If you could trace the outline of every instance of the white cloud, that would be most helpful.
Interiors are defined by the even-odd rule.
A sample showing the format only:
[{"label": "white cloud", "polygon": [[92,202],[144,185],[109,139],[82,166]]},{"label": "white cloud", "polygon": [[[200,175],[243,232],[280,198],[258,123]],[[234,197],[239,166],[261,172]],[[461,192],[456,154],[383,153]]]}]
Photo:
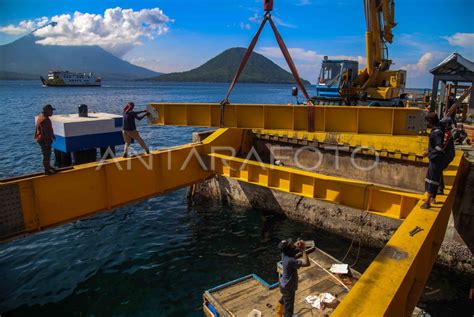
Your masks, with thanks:
[{"label": "white cloud", "polygon": [[262,18],[259,14],[255,13],[250,17],[248,19],[249,21],[255,23],[260,23],[262,19]]},{"label": "white cloud", "polygon": [[448,36],[442,37],[448,41],[450,45],[455,46],[460,46],[466,48],[474,49],[474,33],[456,33],[452,36]]},{"label": "white cloud", "polygon": [[[295,61],[314,62],[320,62],[324,58],[325,54],[319,54],[315,51],[310,50],[306,50],[303,48],[288,48],[290,54]],[[279,47],[263,47],[258,50],[258,52],[268,57],[277,58],[284,58]],[[365,64],[365,57],[361,56],[339,55],[330,55],[329,58],[332,59],[339,59],[356,60],[361,64]]]},{"label": "white cloud", "polygon": [[[303,61],[315,61],[319,59],[319,55],[315,51],[307,50],[300,48],[288,48],[289,52],[294,60]],[[258,49],[258,53],[270,58],[284,58],[279,47],[263,47]]]},{"label": "white cloud", "polygon": [[[272,18],[275,24],[275,25],[288,28],[297,28],[297,26],[293,24],[286,22],[279,18],[274,15],[272,15]],[[262,16],[257,13],[255,13],[250,17],[247,20],[253,23],[260,24],[263,18]]]},{"label": "white cloud", "polygon": [[[321,63],[325,55],[311,50],[307,50],[303,48],[288,48],[290,54],[296,65],[301,77],[310,81],[315,82],[320,70]],[[279,61],[279,65],[287,70],[288,70],[286,63],[283,59],[284,58],[279,47],[262,47],[256,51],[269,58],[276,59]],[[355,60],[359,62],[359,68],[361,68],[365,62],[365,58],[362,56],[334,55],[329,55],[329,59],[340,59]]]},{"label": "white cloud", "polygon": [[159,72],[161,71],[161,61],[156,59],[149,59],[139,56],[141,57],[137,57],[126,59],[126,60],[132,64],[150,69]]},{"label": "white cloud", "polygon": [[26,20],[22,21],[17,25],[16,26],[12,24],[6,26],[0,27],[0,33],[4,33],[12,35],[19,35],[28,33],[36,29],[45,25],[50,21],[47,17],[42,17],[34,20]]},{"label": "white cloud", "polygon": [[[66,14],[54,16],[49,20],[46,17],[46,22],[56,22],[47,25],[37,30],[33,34],[40,38],[36,43],[44,45],[98,45],[107,50],[121,57],[132,48],[141,44],[144,38],[152,39],[169,31],[168,23],[174,22],[158,8],[144,9],[137,11],[118,7],[106,9],[103,15],[97,14],[82,13],[77,11],[72,15]],[[23,28],[25,32],[30,31],[33,27],[34,23],[38,24],[37,20],[31,21],[21,21],[17,28]]]},{"label": "white cloud", "polygon": [[430,87],[432,80],[432,76],[429,71],[442,61],[447,55],[443,52],[435,51],[427,52],[422,54],[416,63],[406,64],[400,67],[395,67],[392,69],[403,69],[407,71],[407,87]]},{"label": "white cloud", "polygon": [[239,25],[241,29],[249,30],[251,29],[251,25],[247,23],[241,22],[240,21],[240,25]]},{"label": "white cloud", "polygon": [[279,18],[275,16],[272,16],[274,23],[278,26],[289,28],[297,28],[297,26],[293,24],[286,22]]},{"label": "white cloud", "polygon": [[443,52],[434,51],[432,52],[427,52],[423,53],[417,62],[412,64],[407,64],[399,68],[407,70],[409,76],[414,77],[426,75],[430,75],[429,71],[443,60],[447,55],[447,54]]},{"label": "white cloud", "polygon": [[123,59],[135,65],[139,66],[144,67],[151,70],[162,73],[181,72],[190,70],[199,66],[207,60],[206,58],[189,58],[189,55],[185,55],[172,53],[171,59],[166,53],[163,55],[158,52],[155,54],[148,55],[147,53],[137,53],[137,50],[134,50],[124,56]]},{"label": "white cloud", "polygon": [[435,57],[434,53],[428,52],[422,55],[416,64],[407,64],[401,68],[407,70],[407,72],[411,72],[414,74],[412,75],[425,73],[429,71],[429,67],[432,63]]}]

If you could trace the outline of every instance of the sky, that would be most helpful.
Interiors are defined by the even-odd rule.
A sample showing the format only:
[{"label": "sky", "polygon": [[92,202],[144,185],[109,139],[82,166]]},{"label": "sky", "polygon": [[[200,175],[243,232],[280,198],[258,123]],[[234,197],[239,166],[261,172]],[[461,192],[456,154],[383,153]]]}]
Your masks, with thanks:
[{"label": "sky", "polygon": [[[137,65],[161,72],[185,71],[200,65],[224,50],[233,47],[247,47],[263,16],[263,0],[203,0],[199,1],[181,0],[0,0],[0,45],[8,43],[36,29],[54,21],[58,24],[47,26],[33,33],[39,37],[38,42],[43,45],[98,45],[121,58]],[[431,88],[431,77],[428,71],[454,51],[474,61],[474,0],[395,0],[395,18],[397,25],[394,29],[394,41],[389,47],[389,56],[393,61],[392,69],[406,69],[408,73],[408,88]],[[273,17],[302,77],[314,83],[318,75],[322,58],[325,54],[331,58],[345,58],[357,60],[363,65],[365,61],[365,23],[362,0],[275,0]],[[257,45],[256,50],[284,68],[288,69],[268,24]]]}]

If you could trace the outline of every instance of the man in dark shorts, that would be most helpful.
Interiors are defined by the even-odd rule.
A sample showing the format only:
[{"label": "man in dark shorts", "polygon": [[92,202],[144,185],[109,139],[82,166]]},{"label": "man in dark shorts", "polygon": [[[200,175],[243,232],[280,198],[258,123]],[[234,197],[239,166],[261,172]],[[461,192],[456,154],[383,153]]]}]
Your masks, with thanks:
[{"label": "man in dark shorts", "polygon": [[50,165],[51,156],[52,144],[55,139],[51,121],[49,117],[53,115],[54,108],[49,104],[44,106],[42,111],[37,118],[34,137],[41,149],[43,165],[45,174],[48,175],[56,173],[55,169]]},{"label": "man in dark shorts", "polygon": [[[283,270],[280,279],[280,291],[282,296],[279,302],[279,306],[277,309],[277,316],[292,317],[294,310],[295,293],[298,286],[298,269],[301,267],[305,267],[310,266],[309,258],[305,250],[305,241],[299,240],[295,243],[290,239],[283,240],[279,243],[278,247],[282,253],[282,259],[281,261]],[[301,260],[296,259],[296,255],[301,252],[302,253]]]},{"label": "man in dark shorts", "polygon": [[425,190],[427,193],[427,197],[421,207],[423,209],[429,209],[435,201],[436,196],[438,193],[439,188],[443,183],[442,178],[443,171],[448,165],[454,156],[454,145],[452,145],[452,149],[445,146],[445,131],[436,113],[432,112],[428,112],[425,118],[431,130],[429,137],[429,143],[428,150],[425,154],[429,159],[429,164],[425,180]]},{"label": "man in dark shorts", "polygon": [[[129,102],[123,109],[123,128],[122,132],[125,144],[123,156],[124,158],[128,157],[128,150],[129,146],[133,139],[138,142],[143,149],[144,149],[147,154],[151,153],[148,148],[138,132],[136,128],[135,120],[141,120],[148,115],[148,110],[139,111],[137,112],[133,111],[134,107],[135,106],[133,102]],[[141,117],[140,114],[144,114]]]}]

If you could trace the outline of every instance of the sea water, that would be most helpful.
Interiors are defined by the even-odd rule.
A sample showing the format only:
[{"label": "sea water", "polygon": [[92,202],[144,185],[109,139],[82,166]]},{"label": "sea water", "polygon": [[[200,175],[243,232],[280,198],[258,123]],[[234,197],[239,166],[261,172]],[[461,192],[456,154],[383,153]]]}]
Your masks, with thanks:
[{"label": "sea water", "polygon": [[[276,282],[276,266],[279,256],[276,246],[281,239],[290,237],[316,241],[316,246],[342,260],[350,245],[349,241],[301,222],[290,220],[283,216],[229,205],[187,205],[185,188],[161,196],[41,232],[0,245],[0,315],[5,316],[202,316],[202,293],[208,289],[250,273],[256,273],[269,282]],[[137,110],[152,102],[220,102],[227,89],[227,84],[161,83],[128,81],[104,82],[101,88],[64,88],[42,87],[39,81],[0,81],[0,114],[2,123],[0,127],[0,178],[41,171],[41,160],[39,147],[33,139],[35,117],[46,103],[53,104],[58,114],[76,113],[79,104],[87,104],[90,112],[106,112],[120,114],[123,106],[129,101],[135,102]],[[431,277],[428,291],[449,295],[449,300],[430,304],[428,310],[434,314],[461,313],[457,300],[467,295],[468,283],[437,270]],[[239,84],[229,100],[234,103],[294,103],[295,99],[291,95],[291,85]],[[147,126],[144,119],[137,127],[151,150],[190,142],[192,133],[203,128]],[[377,250],[361,248],[359,254],[356,242],[346,260],[362,273],[376,256]],[[137,145],[132,145],[133,150],[142,151]],[[119,155],[123,148],[117,147]]]}]

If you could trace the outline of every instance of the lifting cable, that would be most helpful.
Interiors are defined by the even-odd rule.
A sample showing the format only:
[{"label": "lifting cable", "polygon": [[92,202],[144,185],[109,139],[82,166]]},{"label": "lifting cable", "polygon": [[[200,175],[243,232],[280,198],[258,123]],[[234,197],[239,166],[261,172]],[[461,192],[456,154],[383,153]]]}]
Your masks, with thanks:
[{"label": "lifting cable", "polygon": [[314,106],[301,80],[295,65],[287,48],[271,17],[270,10],[266,10],[262,21],[257,31],[247,49],[243,57],[225,96],[221,103],[221,111],[220,124],[222,128],[224,125],[224,106],[229,103],[228,99],[234,87],[245,67],[256,44],[266,22],[269,21],[272,29],[281,51],[296,82],[306,99],[308,108],[308,132],[314,132]]},{"label": "lifting cable", "polygon": [[[365,210],[365,214],[360,216],[360,224],[359,228],[358,233],[353,235],[350,245],[345,255],[340,262],[344,263],[349,254],[352,249],[356,236],[358,239],[358,247],[356,256],[354,261],[349,267],[353,268],[357,263],[359,258],[361,246],[362,234],[363,226],[367,223],[371,223],[372,218],[372,214],[369,211],[368,203],[370,187],[372,187],[372,185],[370,185],[365,187],[364,194],[364,204],[367,204],[367,209]],[[369,218],[367,222],[366,219],[368,216],[369,216]]]}]

